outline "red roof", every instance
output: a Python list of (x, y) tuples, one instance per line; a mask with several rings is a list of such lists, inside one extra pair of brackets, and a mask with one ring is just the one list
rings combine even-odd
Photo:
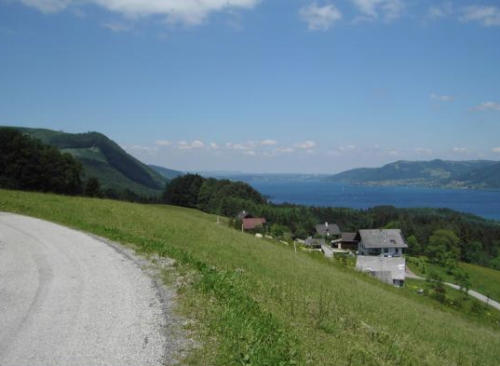
[(249, 230), (254, 229), (257, 227), (261, 226), (266, 223), (266, 219), (264, 218), (244, 218), (242, 221), (244, 230)]

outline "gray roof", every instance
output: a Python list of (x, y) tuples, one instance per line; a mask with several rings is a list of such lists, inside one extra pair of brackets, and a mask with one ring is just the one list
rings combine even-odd
[(317, 233), (321, 235), (340, 235), (340, 230), (338, 226), (339, 225), (326, 223), (324, 224), (320, 224), (315, 226), (316, 230)]
[(323, 239), (318, 239), (310, 237), (308, 237), (305, 241), (304, 245), (305, 244), (307, 246), (320, 246), (325, 245), (325, 240)]
[(347, 242), (352, 242), (356, 241), (356, 237), (357, 233), (355, 232), (343, 232), (341, 233), (342, 239), (342, 241)]
[(403, 238), (400, 229), (371, 229), (369, 230), (359, 230), (358, 238), (362, 243), (365, 248), (406, 248), (408, 247)]

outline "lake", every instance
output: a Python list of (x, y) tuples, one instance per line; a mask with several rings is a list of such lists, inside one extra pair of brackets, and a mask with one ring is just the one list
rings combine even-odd
[(352, 208), (363, 209), (381, 205), (391, 205), (397, 207), (421, 207), (448, 208), (458, 211), (470, 213), (487, 218), (500, 220), (500, 191), (425, 188), (415, 187), (380, 187), (349, 185), (320, 181), (304, 181), (296, 182), (287, 180), (281, 181), (266, 181), (251, 180), (247, 182), (268, 198), (274, 203), (291, 203), (314, 206), (348, 207)]

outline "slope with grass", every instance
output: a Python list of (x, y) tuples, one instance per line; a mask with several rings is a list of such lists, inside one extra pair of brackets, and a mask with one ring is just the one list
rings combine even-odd
[[(500, 301), (500, 271), (473, 264), (461, 262), (457, 265), (469, 275), (471, 285), (471, 289), (476, 291), (496, 301)], [(423, 263), (420, 261), (415, 261), (409, 260), (408, 265), (415, 274), (425, 277), (428, 272), (433, 271), (439, 274), (445, 281), (453, 283), (455, 282), (453, 275), (447, 273), (446, 268), (443, 267), (437, 264), (425, 263), (424, 267), (416, 265), (415, 263)]]
[(56, 147), (60, 150), (71, 154), (82, 163), (86, 177), (97, 177), (103, 189), (110, 188), (119, 191), (130, 190), (139, 195), (148, 196), (158, 196), (162, 191), (167, 181), (163, 176), (127, 153), (117, 144), (102, 134), (94, 132), (74, 134), (46, 129), (38, 129), (14, 127), (22, 132), (40, 140), (45, 143)]
[(294, 252), (292, 248), (273, 242), (260, 240), (217, 223), (215, 216), (190, 209), (160, 205), (142, 205), (114, 201), (0, 190), (0, 209), (44, 218), (132, 245), (143, 253), (156, 253), (174, 258), (177, 262), (177, 272), (171, 274), (179, 286), (180, 310), (195, 320), (188, 326), (197, 334), (202, 345), (186, 363), (194, 365), (232, 365), (236, 364), (269, 365), (309, 364), (314, 365), (387, 365), (391, 364), (446, 365), (471, 364), (496, 365), (500, 356), (500, 328), (496, 314), (487, 315), (493, 320), (474, 318), (438, 304), (407, 289), (395, 289), (317, 256)]

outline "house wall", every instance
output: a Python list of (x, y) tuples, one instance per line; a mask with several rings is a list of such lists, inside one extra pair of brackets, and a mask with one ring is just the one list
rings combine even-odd
[(398, 257), (402, 256), (403, 252), (402, 248), (366, 248), (364, 247), (362, 242), (360, 242), (358, 246), (358, 254), (361, 255), (377, 256), (388, 257)]
[(363, 272), (367, 272), (382, 281), (386, 283), (398, 286), (403, 284), (405, 279), (405, 269), (406, 265), (404, 257), (393, 257), (371, 256), (366, 256), (358, 255), (356, 261), (356, 269)]

